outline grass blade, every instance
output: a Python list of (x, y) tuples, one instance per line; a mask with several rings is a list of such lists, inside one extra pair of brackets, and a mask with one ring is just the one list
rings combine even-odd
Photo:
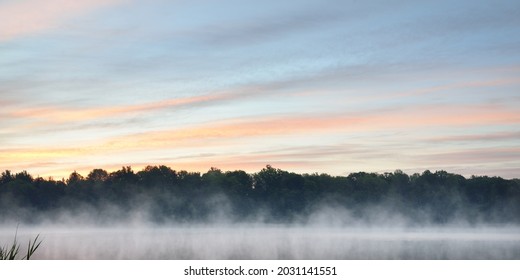
[[(0, 247), (0, 260), (15, 260), (19, 253), (20, 247), (17, 240), (17, 231), (16, 231), (13, 243), (10, 247), (10, 249), (8, 246)], [(40, 236), (39, 233), (33, 241), (29, 240), (29, 243), (27, 249), (27, 253), (25, 256), (20, 259), (24, 260), (22, 259), (30, 260), (36, 250), (38, 249), (42, 242), (42, 240), (38, 240)]]
[(25, 257), (26, 260), (30, 260), (30, 258), (38, 248), (40, 245), (42, 241), (41, 239), (38, 243), (38, 239), (40, 235), (38, 234), (32, 243), (32, 245), (30, 240), (29, 243), (26, 256)]

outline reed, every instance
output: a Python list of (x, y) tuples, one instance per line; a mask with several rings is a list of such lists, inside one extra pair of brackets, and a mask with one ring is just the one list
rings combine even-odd
[[(16, 260), (19, 255), (20, 249), (20, 245), (17, 239), (17, 231), (16, 233), (13, 242), (10, 246), (7, 245), (0, 247), (0, 260)], [(42, 240), (38, 240), (40, 236), (39, 233), (33, 240), (29, 240), (27, 251), (26, 255), (20, 258), (22, 260), (30, 260), (30, 259), (41, 244)]]

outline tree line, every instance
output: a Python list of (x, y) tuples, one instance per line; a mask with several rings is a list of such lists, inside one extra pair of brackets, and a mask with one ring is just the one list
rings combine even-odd
[(351, 173), (347, 176), (333, 176), (326, 174), (298, 174), (267, 166), (257, 173), (250, 174), (240, 170), (226, 172), (213, 167), (205, 173), (181, 171), (162, 166), (148, 166), (136, 173), (129, 165), (110, 173), (102, 169), (94, 169), (85, 177), (74, 171), (67, 179), (57, 180), (32, 176), (25, 171), (16, 173), (5, 170), (0, 177), (0, 220), (17, 220), (23, 222), (36, 222), (43, 217), (54, 217), (59, 213), (67, 212), (73, 215), (93, 215), (101, 220), (110, 213), (116, 213), (115, 217), (123, 219), (137, 210), (144, 210), (151, 221), (158, 223), (172, 221), (180, 222), (207, 221), (222, 215), (235, 222), (247, 222), (261, 217), (266, 222), (291, 222), (304, 220), (320, 209), (341, 209), (360, 219), (366, 219), (368, 211), (378, 211), (398, 215), (413, 223), (448, 223), (461, 220), (470, 224), (483, 223), (520, 224), (520, 179), (507, 180), (500, 177), (474, 176), (468, 178), (444, 171), (431, 172), (427, 170), (422, 173), (409, 175), (399, 170), (383, 174), (362, 172)]

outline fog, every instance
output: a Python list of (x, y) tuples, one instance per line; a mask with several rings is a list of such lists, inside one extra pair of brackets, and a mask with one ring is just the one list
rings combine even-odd
[[(159, 193), (151, 198), (141, 195), (130, 196), (128, 204), (121, 204), (106, 202), (91, 204), (81, 201), (40, 211), (13, 202), (4, 197), (2, 206), (9, 211), (0, 213), (0, 246), (9, 247), (16, 235), (21, 252), (25, 252), (27, 244), (39, 234), (42, 243), (31, 259), (261, 259), (496, 259), (520, 259), (520, 227), (514, 218), (517, 208), (502, 207), (502, 212), (484, 211), (475, 211), (476, 207), (460, 207), (446, 219), (439, 219), (443, 214), (440, 208), (417, 207), (399, 207), (392, 200), (381, 200), (377, 203), (345, 203), (341, 205), (330, 199), (284, 215), (271, 208), (256, 204), (254, 210), (245, 215), (236, 206), (238, 199), (234, 201), (220, 193), (207, 195), (202, 199), (196, 195), (186, 197), (186, 201), (199, 198), (196, 203), (184, 205), (175, 196)], [(166, 200), (168, 207), (157, 205), (162, 199)], [(175, 211), (165, 212), (172, 205), (177, 207)]]
[(258, 173), (248, 174), (243, 171), (224, 172), (213, 168), (204, 174), (173, 170), (165, 166), (149, 166), (136, 173), (129, 167), (110, 173), (96, 168), (85, 178), (74, 171), (66, 182), (34, 178), (25, 172), (14, 174), (2, 172), (0, 186), (0, 246), (9, 247), (15, 234), (23, 252), (26, 245), (39, 234), (43, 241), (33, 257), (37, 259), (520, 259), (520, 181), (516, 179), (508, 180), (497, 177), (472, 177), (468, 179), (445, 171), (425, 172), (410, 176), (400, 171), (382, 174), (360, 172), (350, 174), (346, 177), (321, 174), (296, 174), (267, 166)]
[(258, 221), (247, 223), (235, 223), (218, 215), (221, 220), (215, 220), (202, 223), (185, 223), (175, 222), (158, 224), (147, 221), (145, 214), (133, 214), (131, 219), (96, 222), (87, 215), (62, 217), (56, 221), (47, 220), (37, 224), (26, 224), (4, 223), (0, 228), (0, 245), (4, 246), (12, 243), (15, 233), (23, 251), (28, 242), (39, 234), (43, 241), (33, 257), (35, 259), (520, 259), (520, 228), (516, 226), (476, 225), (468, 225), (462, 222), (443, 225), (409, 225), (403, 217), (387, 215), (357, 219), (345, 210), (324, 209), (301, 221), (283, 224)]

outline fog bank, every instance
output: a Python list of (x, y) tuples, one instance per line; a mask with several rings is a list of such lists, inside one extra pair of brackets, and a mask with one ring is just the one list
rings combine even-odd
[(243, 171), (224, 172), (213, 168), (204, 174), (176, 171), (164, 166), (150, 167), (136, 173), (129, 167), (111, 173), (98, 169), (94, 170), (85, 178), (74, 171), (66, 182), (33, 178), (27, 173), (12, 174), (6, 171), (2, 174), (0, 182), (0, 245), (10, 245), (18, 228), (18, 241), (23, 245), (40, 233), (43, 242), (33, 258), (46, 259), (520, 259), (520, 181), (486, 177), (474, 177), (467, 179), (459, 175), (440, 171), (409, 175), (400, 171), (382, 174), (358, 172), (345, 177), (322, 174), (296, 174), (267, 166), (258, 173), (248, 174)]
[[(44, 242), (32, 258), (39, 259), (520, 259), (520, 228), (516, 227), (435, 227), (409, 228), (387, 227), (383, 228), (371, 227), (320, 227), (316, 226), (257, 224), (200, 225), (138, 226), (134, 225), (110, 227), (106, 226), (70, 226), (63, 224), (43, 227), (33, 227), (19, 226), (17, 240), (24, 244), (39, 233)], [(0, 244), (7, 244), (12, 241), (14, 231), (3, 225), (0, 234)]]

